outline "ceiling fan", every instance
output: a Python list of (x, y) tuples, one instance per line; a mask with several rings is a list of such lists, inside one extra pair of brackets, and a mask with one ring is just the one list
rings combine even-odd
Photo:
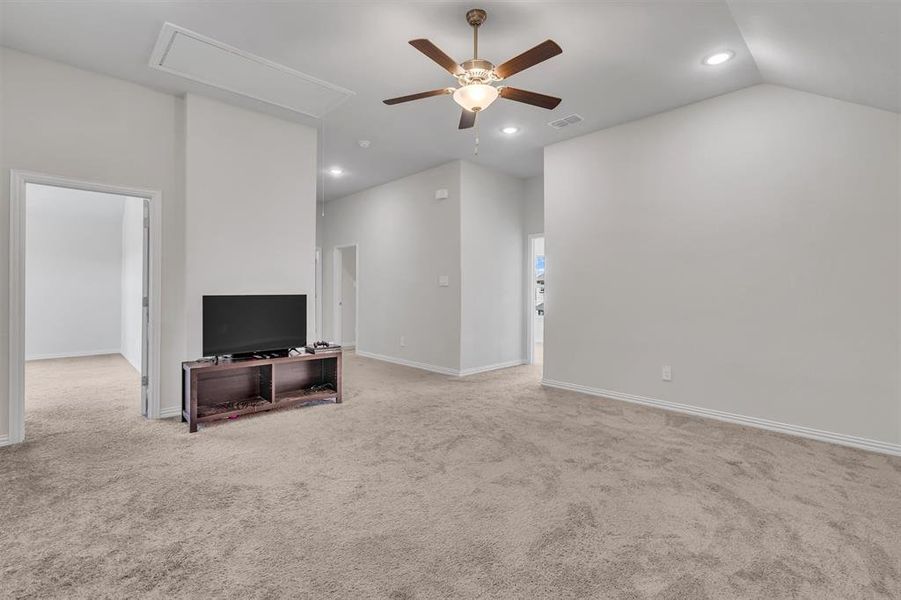
[(483, 110), (499, 97), (552, 110), (561, 102), (560, 98), (506, 86), (495, 87), (493, 84), (562, 53), (562, 49), (553, 40), (548, 40), (497, 66), (486, 60), (478, 58), (478, 30), (487, 18), (486, 10), (473, 9), (466, 12), (466, 20), (473, 29), (473, 58), (459, 64), (427, 39), (416, 39), (408, 42), (414, 47), (445, 69), (458, 80), (460, 87), (450, 87), (384, 100), (385, 104), (392, 105), (435, 96), (450, 95), (463, 109), (458, 129), (467, 129), (474, 126), (477, 113)]

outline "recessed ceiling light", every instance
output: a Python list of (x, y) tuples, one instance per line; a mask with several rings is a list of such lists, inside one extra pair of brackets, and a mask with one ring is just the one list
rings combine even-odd
[(711, 66), (716, 66), (724, 63), (732, 59), (735, 55), (734, 51), (729, 50), (715, 53), (708, 56), (702, 61), (704, 65)]
[(520, 128), (513, 126), (506, 126), (501, 129), (501, 132), (507, 135), (512, 135), (518, 132)]
[(334, 176), (339, 176), (343, 174), (343, 170), (339, 167), (333, 167), (328, 170), (329, 174), (333, 175)]

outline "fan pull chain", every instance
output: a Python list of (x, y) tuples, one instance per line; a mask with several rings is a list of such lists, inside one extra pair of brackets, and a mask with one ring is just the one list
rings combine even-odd
[(479, 129), (478, 121), (475, 125), (475, 129), (474, 130), (475, 134), (475, 138), (474, 155), (478, 157), (479, 151), (479, 134), (478, 127)]

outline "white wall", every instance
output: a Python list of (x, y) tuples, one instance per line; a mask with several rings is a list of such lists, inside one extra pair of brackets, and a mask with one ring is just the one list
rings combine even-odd
[(26, 271), (25, 304), (26, 323), (25, 350), (26, 360), (116, 353), (120, 353), (122, 264), (122, 223), (124, 197), (29, 184), (26, 189)]
[[(355, 243), (359, 245), (357, 350), (397, 359), (417, 362), (441, 369), (459, 370), (460, 364), (460, 162), (453, 162), (327, 203), (325, 217), (319, 219), (318, 236), (324, 259), (323, 326), (326, 337), (333, 336), (332, 256), (335, 247)], [(444, 188), (449, 190), (449, 199), (435, 201), (435, 190)], [(438, 287), (439, 275), (449, 276), (448, 287)], [(399, 343), (402, 336), (406, 339), (404, 347)]]
[[(9, 169), (21, 169), (86, 180), (162, 191), (163, 248), (161, 400), (162, 407), (176, 409), (180, 406), (181, 361), (185, 359), (183, 293), (184, 227), (183, 196), (180, 184), (183, 161), (179, 132), (179, 99), (140, 86), (0, 47), (0, 95), (2, 102), (0, 113), (0, 338), (8, 340), (9, 222)], [(0, 344), (0, 438), (8, 433), (8, 344)]]
[[(545, 374), (547, 379), (889, 442), (901, 442), (899, 399), (899, 116), (895, 114), (770, 85), (761, 85), (551, 146), (545, 150), (546, 224), (548, 267)], [(673, 382), (661, 382), (662, 364), (672, 364)]]
[(461, 267), (462, 271), (461, 320), (461, 372), (465, 372), (500, 365), (518, 364), (523, 360), (524, 338), (523, 268), (524, 244), (523, 224), (525, 191), (523, 180), (463, 160), (461, 172)]
[(121, 276), (121, 330), (120, 341), (121, 353), (136, 370), (141, 371), (142, 367), (143, 315), (143, 238), (144, 200), (139, 198), (123, 197), (123, 211), (121, 223), (121, 251), (122, 255)]
[(524, 212), (523, 221), (524, 233), (527, 235), (540, 233), (544, 232), (544, 176), (537, 176), (524, 180), (524, 200), (523, 208)]
[(317, 131), (308, 127), (189, 94), (186, 99), (186, 246), (187, 352), (190, 357), (202, 356), (202, 296), (209, 294), (265, 294), (294, 293), (307, 294), (308, 329), (311, 333), (314, 316), (314, 273)]

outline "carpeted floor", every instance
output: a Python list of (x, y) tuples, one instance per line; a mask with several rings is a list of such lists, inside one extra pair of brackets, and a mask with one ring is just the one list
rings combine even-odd
[(119, 356), (28, 364), (27, 444), (0, 449), (0, 594), (5, 598), (184, 598), (437, 599), (441, 598), (754, 599), (901, 599), (901, 459), (540, 387), (536, 369), (523, 367), (458, 379), (349, 356), (346, 371), (346, 402), (267, 414), (203, 428), (193, 435), (177, 420), (146, 422), (138, 415), (137, 376)]

